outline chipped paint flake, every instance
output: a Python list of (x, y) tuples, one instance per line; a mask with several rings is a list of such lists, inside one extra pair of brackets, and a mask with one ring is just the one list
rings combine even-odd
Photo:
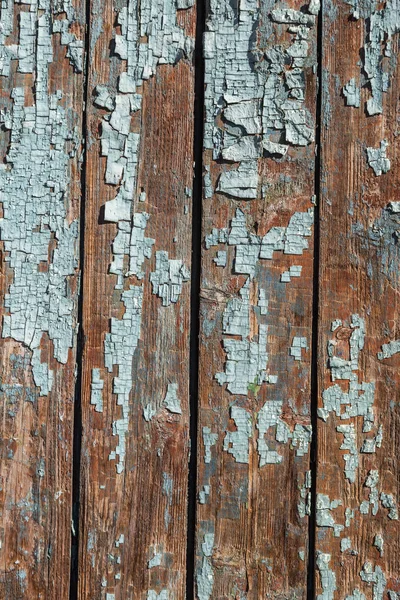
[(182, 411), (178, 394), (178, 384), (174, 383), (169, 383), (167, 387), (167, 391), (163, 403), (169, 412), (177, 414), (182, 414)]
[(390, 169), (391, 164), (389, 159), (387, 158), (386, 153), (388, 146), (387, 140), (381, 140), (379, 148), (367, 147), (366, 151), (367, 155), (368, 164), (373, 170), (376, 176), (380, 176), (384, 173), (387, 173)]
[(344, 528), (344, 526), (336, 523), (334, 517), (332, 513), (337, 507), (342, 505), (342, 501), (337, 499), (331, 501), (328, 495), (322, 494), (317, 494), (316, 503), (316, 520), (317, 526), (322, 527), (326, 527), (333, 528), (335, 537), (339, 537), (340, 533)]
[(331, 560), (331, 555), (326, 553), (318, 553), (316, 560), (316, 565), (319, 572), (321, 585), (323, 592), (317, 596), (317, 600), (333, 600), (337, 588), (336, 583), (336, 574), (329, 568), (329, 564)]
[(290, 355), (297, 361), (301, 361), (302, 357), (302, 349), (308, 350), (307, 338), (303, 337), (294, 337), (292, 341), (292, 344), (290, 350)]
[(382, 345), (382, 351), (378, 353), (378, 359), (381, 360), (387, 359), (400, 352), (400, 340), (394, 340)]
[(204, 450), (205, 448), (204, 462), (207, 464), (211, 463), (212, 456), (211, 455), (211, 449), (213, 445), (215, 445), (218, 439), (218, 433), (212, 433), (209, 427), (204, 426), (202, 430), (203, 438)]
[(252, 423), (251, 416), (245, 409), (236, 406), (232, 406), (230, 412), (231, 419), (235, 422), (236, 431), (227, 431), (225, 436), (223, 449), (234, 456), (236, 462), (243, 463), (249, 463), (249, 440), (252, 434)]
[(359, 86), (357, 86), (355, 78), (352, 78), (343, 88), (343, 93), (346, 99), (347, 106), (358, 107), (360, 106), (360, 90)]
[(213, 149), (213, 158), (239, 162), (239, 166), (222, 172), (217, 185), (217, 190), (236, 198), (249, 199), (258, 197), (258, 159), (265, 152), (270, 156), (284, 156), (289, 146), (306, 146), (314, 140), (314, 127), (311, 115), (305, 107), (305, 72), (310, 60), (308, 39), (310, 29), (315, 26), (315, 15), (319, 9), (319, 0), (312, 0), (309, 6), (310, 15), (291, 9), (273, 9), (267, 17), (269, 27), (273, 29), (275, 23), (285, 23), (291, 42), (270, 47), (265, 52), (258, 48), (259, 41), (253, 31), (262, 17), (259, 3), (255, 0), (237, 4), (228, 4), (212, 0), (204, 34), (205, 82), (205, 125), (204, 142), (205, 148)]
[(101, 374), (100, 369), (96, 368), (92, 368), (91, 392), (90, 403), (95, 406), (95, 412), (103, 412), (103, 398), (102, 391), (104, 387), (104, 382), (101, 378)]
[(156, 270), (150, 274), (150, 278), (153, 288), (153, 293), (159, 296), (162, 300), (163, 306), (168, 306), (172, 303), (176, 303), (182, 291), (182, 284), (190, 280), (190, 270), (185, 266), (181, 260), (173, 260), (168, 258), (168, 253), (164, 251), (156, 251)]
[(201, 566), (197, 571), (196, 578), (197, 592), (198, 600), (209, 600), (212, 594), (214, 582), (214, 574), (211, 560), (214, 544), (214, 533), (205, 533), (201, 547), (201, 551), (202, 559)]
[(360, 573), (360, 577), (364, 582), (371, 583), (373, 588), (373, 600), (383, 600), (383, 597), (386, 586), (386, 579), (381, 567), (377, 566), (373, 567), (372, 563), (366, 561)]
[[(0, 38), (0, 74), (7, 77), (10, 73), (10, 60), (18, 60), (18, 71), (25, 73), (35, 72), (35, 104), (27, 106), (23, 88), (17, 87), (12, 90), (13, 105), (10, 111), (5, 110), (0, 113), (0, 122), (4, 129), (10, 130), (10, 142), (4, 164), (0, 166), (0, 192), (2, 196), (3, 216), (0, 221), (0, 238), (7, 254), (5, 260), (13, 271), (13, 280), (4, 299), (6, 313), (3, 318), (2, 337), (11, 337), (31, 350), (33, 378), (43, 397), (50, 392), (54, 374), (42, 360), (40, 345), (44, 334), (48, 334), (53, 346), (53, 356), (60, 363), (65, 364), (73, 344), (75, 327), (74, 312), (76, 300), (68, 282), (77, 270), (77, 253), (78, 221), (68, 223), (67, 208), (69, 200), (70, 164), (79, 141), (68, 114), (76, 118), (72, 111), (61, 106), (62, 92), (49, 93), (49, 65), (53, 59), (53, 37), (56, 11), (45, 1), (39, 8), (33, 3), (30, 13), (20, 12), (20, 45), (5, 45), (6, 40), (13, 32), (13, 2), (3, 2)], [(68, 12), (68, 28), (74, 13)]]
[(143, 286), (132, 286), (122, 293), (122, 301), (125, 307), (125, 313), (121, 319), (111, 318), (111, 332), (106, 334), (104, 343), (105, 357), (105, 366), (111, 374), (114, 366), (118, 366), (118, 375), (113, 378), (113, 390), (117, 397), (117, 405), (122, 407), (122, 417), (113, 422), (113, 434), (118, 436), (118, 444), (115, 451), (110, 452), (109, 459), (114, 461), (119, 455), (119, 462), (116, 466), (118, 474), (123, 471), (126, 452), (126, 437), (129, 425), (129, 398), (132, 387), (132, 361), (140, 335), (143, 295)]

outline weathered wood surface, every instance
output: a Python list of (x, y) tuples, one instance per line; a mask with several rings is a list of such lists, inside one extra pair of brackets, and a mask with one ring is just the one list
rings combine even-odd
[(188, 459), (189, 445), (189, 331), (192, 206), (194, 74), (192, 57), (195, 23), (195, 7), (177, 10), (175, 2), (142, 2), (140, 9), (134, 0), (124, 4), (92, 1), (87, 115), (88, 145), (87, 161), (83, 293), (83, 326), (84, 340), (82, 410), (83, 422), (79, 580), (79, 599), (105, 598), (119, 600), (185, 597)]
[(202, 274), (201, 278), (198, 479), (196, 582), (195, 598), (305, 598), (307, 591), (310, 411), (311, 322), (312, 315), (314, 151), (316, 77), (315, 73), (317, 28), (313, 5), (300, 12), (301, 2), (291, 2), (288, 14), (265, 2), (228, 3), (214, 0), (208, 10), (204, 40), (205, 72), (205, 105)]
[[(399, 51), (400, 9), (396, 0), (381, 3), (333, 0), (320, 3), (210, 0), (205, 7), (204, 60), (204, 118), (202, 198), (193, 199), (193, 153), (196, 11), (193, 0), (90, 0), (90, 16), (79, 1), (2, 1), (0, 22), (0, 203), (0, 314), (1, 469), (0, 474), (0, 599), (141, 600), (311, 598), (313, 577), (318, 600), (397, 600), (400, 593), (399, 478), (398, 452), (400, 330), (398, 326), (399, 262)], [(197, 489), (188, 495), (190, 440), (189, 382), (194, 387), (195, 325), (189, 318), (197, 283), (191, 281), (192, 261), (201, 255), (198, 410), (192, 412), (191, 430), (198, 412)], [(202, 248), (192, 247), (192, 226), (201, 228)], [(202, 223), (193, 223), (193, 203), (202, 201)], [(78, 298), (82, 307), (81, 342), (77, 353)], [(317, 429), (311, 456), (311, 421), (317, 420)], [(194, 565), (186, 563), (191, 558), (194, 527), (196, 531)]]
[(398, 54), (399, 8), (396, 3), (361, 3), (359, 8), (336, 0), (325, 7), (323, 14), (323, 72), (321, 194), (321, 233), (319, 287), (319, 397), (320, 417), (318, 421), (317, 510), (317, 592), (324, 598), (388, 598), (396, 598), (390, 592), (400, 592), (400, 565), (398, 509), (399, 491), (398, 438), (399, 412), (399, 348), (382, 346), (399, 338), (399, 307), (398, 193), (400, 181), (398, 127), (399, 67), (396, 59)]
[(80, 201), (80, 168), (82, 128), (83, 78), (81, 64), (85, 27), (84, 3), (78, 1), (54, 3), (45, 1), (16, 3), (6, 0), (1, 6), (0, 51), (1, 147), (0, 186), (1, 217), (0, 226), (1, 263), (0, 289), (1, 337), (0, 341), (1, 451), (0, 489), (0, 597), (8, 600), (69, 598), (72, 500), (72, 461), (78, 280), (78, 244)]

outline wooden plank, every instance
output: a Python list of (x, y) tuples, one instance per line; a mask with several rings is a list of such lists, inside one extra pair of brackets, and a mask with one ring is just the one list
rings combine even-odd
[(80, 172), (83, 86), (82, 59), (84, 39), (84, 3), (77, 1), (59, 3), (6, 1), (1, 4), (0, 60), (1, 111), (0, 226), (1, 264), (0, 289), (1, 307), (0, 372), (1, 415), (0, 538), (0, 597), (10, 599), (65, 599), (69, 597), (69, 589), (72, 501), (72, 437), (73, 433), (78, 276), (80, 192)]
[(189, 337), (192, 189), (194, 74), (191, 58), (195, 24), (193, 2), (141, 2), (131, 0), (125, 5), (109, 1), (91, 4), (91, 20), (89, 88), (94, 103), (89, 102), (87, 127), (89, 146), (87, 160), (83, 327), (85, 337), (82, 405), (83, 425), (80, 539), (79, 598), (105, 598), (109, 600), (185, 598), (187, 495), (189, 436)]
[(310, 411), (310, 382), (313, 252), (314, 137), (315, 115), (316, 3), (306, 6), (292, 0), (284, 11), (266, 1), (237, 3), (212, 1), (206, 19), (204, 43), (205, 65), (205, 103), (203, 233), (200, 327), (200, 358), (196, 591), (197, 599), (224, 598), (306, 597), (307, 590)]
[(398, 166), (399, 144), (397, 133), (399, 85), (399, 68), (394, 57), (398, 51), (399, 14), (397, 4), (372, 2), (358, 7), (336, 0), (325, 5), (323, 16), (323, 68), (321, 206), (321, 239), (319, 345), (319, 395), (317, 517), (317, 590), (322, 598), (387, 598), (391, 591), (400, 592), (400, 566), (398, 508), (399, 488), (398, 439), (399, 355), (395, 347), (385, 345), (399, 338), (399, 260), (397, 236), (399, 221), (397, 202), (400, 177)]

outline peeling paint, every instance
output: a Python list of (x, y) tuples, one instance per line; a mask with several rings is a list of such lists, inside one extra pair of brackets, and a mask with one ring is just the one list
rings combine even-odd
[(389, 159), (387, 158), (386, 153), (388, 146), (388, 142), (385, 140), (381, 140), (379, 148), (367, 147), (366, 149), (368, 164), (373, 170), (376, 176), (380, 176), (384, 173), (387, 173), (390, 169), (391, 164)]
[(214, 582), (214, 574), (211, 560), (214, 544), (214, 533), (205, 533), (201, 547), (202, 560), (200, 570), (199, 568), (196, 575), (197, 595), (199, 600), (209, 600), (212, 594)]
[[(24, 88), (17, 87), (12, 90), (13, 105), (10, 111), (4, 109), (0, 114), (0, 123), (11, 132), (10, 142), (4, 164), (0, 167), (0, 192), (2, 196), (3, 216), (0, 222), (0, 236), (7, 254), (5, 260), (13, 271), (13, 280), (5, 296), (4, 303), (7, 314), (3, 316), (2, 338), (10, 337), (22, 343), (32, 351), (32, 368), (34, 381), (43, 397), (52, 389), (53, 374), (48, 365), (42, 361), (40, 345), (45, 333), (52, 340), (54, 358), (63, 365), (67, 362), (69, 349), (73, 346), (75, 327), (74, 312), (76, 300), (68, 282), (77, 270), (77, 253), (78, 221), (69, 223), (67, 218), (70, 178), (70, 160), (74, 158), (79, 139), (72, 121), (78, 118), (71, 109), (61, 107), (62, 92), (57, 90), (54, 94), (49, 94), (49, 66), (53, 58), (53, 38), (56, 10), (46, 2), (20, 14), (20, 45), (4, 45), (13, 28), (13, 3), (8, 2), (2, 6), (2, 28), (0, 32), (0, 74), (9, 76), (10, 60), (18, 60), (18, 70), (23, 73), (35, 73), (35, 104), (26, 107)], [(69, 21), (73, 19), (72, 6), (68, 16)]]
[(275, 8), (266, 17), (271, 28), (274, 23), (285, 24), (292, 41), (289, 45), (280, 44), (261, 50), (254, 32), (261, 16), (261, 8), (257, 0), (249, 0), (245, 3), (228, 4), (215, 0), (211, 0), (203, 41), (205, 64), (205, 122), (204, 143), (205, 149), (213, 149), (213, 158), (239, 162), (239, 166), (222, 172), (216, 190), (236, 198), (253, 199), (258, 197), (258, 176), (257, 159), (265, 153), (269, 156), (284, 156), (289, 146), (306, 146), (314, 140), (314, 126), (312, 117), (305, 106), (305, 73), (310, 60), (308, 39), (310, 30), (315, 26), (315, 16), (319, 9), (318, 0), (312, 0), (309, 6), (309, 14), (288, 8)]
[(102, 391), (104, 387), (104, 382), (101, 377), (100, 369), (94, 368), (92, 369), (91, 392), (90, 403), (95, 406), (95, 412), (103, 412), (103, 400)]
[(373, 600), (383, 600), (383, 597), (386, 586), (386, 579), (381, 567), (377, 566), (373, 567), (372, 563), (366, 562), (363, 567), (360, 573), (360, 576), (362, 580), (368, 583), (371, 583), (373, 588)]
[(321, 585), (323, 592), (317, 596), (317, 600), (333, 600), (337, 588), (336, 583), (336, 574), (329, 568), (329, 564), (331, 560), (331, 555), (326, 553), (317, 553), (316, 564), (320, 577)]

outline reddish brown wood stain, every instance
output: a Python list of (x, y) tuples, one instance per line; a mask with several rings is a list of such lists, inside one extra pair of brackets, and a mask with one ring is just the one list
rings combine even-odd
[[(68, 30), (82, 40), (87, 76), (73, 70), (59, 34), (52, 34), (53, 60), (49, 67), (49, 94), (60, 90), (69, 125), (83, 142), (68, 164), (69, 190), (64, 203), (69, 223), (83, 215), (80, 257), (84, 260), (66, 282), (73, 301), (74, 342), (64, 366), (54, 358), (54, 345), (46, 332), (41, 339), (41, 360), (55, 372), (51, 393), (41, 397), (32, 377), (31, 350), (13, 339), (0, 337), (0, 600), (256, 600), (312, 599), (311, 580), (319, 600), (365, 600), (396, 600), (400, 592), (399, 479), (399, 356), (378, 358), (382, 345), (399, 338), (399, 219), (388, 203), (399, 201), (399, 34), (392, 33), (392, 57), (388, 56), (387, 33), (379, 43), (380, 67), (389, 73), (382, 114), (368, 116), (364, 105), (372, 95), (364, 64), (371, 17), (354, 18), (350, 5), (341, 0), (322, 0), (322, 40), (317, 40), (317, 25), (309, 31), (310, 52), (305, 70), (305, 105), (314, 119), (319, 145), (290, 146), (285, 159), (264, 156), (258, 160), (258, 199), (240, 200), (216, 191), (220, 174), (240, 164), (214, 157), (207, 148), (195, 173), (209, 169), (213, 194), (193, 198), (195, 103), (195, 62), (192, 54), (178, 56), (175, 64), (159, 64), (154, 74), (137, 90), (142, 99), (141, 110), (131, 114), (130, 132), (140, 133), (134, 212), (149, 213), (145, 236), (154, 239), (151, 256), (143, 261), (144, 278), (125, 276), (122, 287), (143, 285), (143, 305), (139, 340), (133, 356), (126, 454), (121, 474), (109, 457), (119, 443), (112, 424), (123, 415), (113, 386), (119, 367), (108, 373), (104, 360), (104, 343), (112, 318), (122, 319), (125, 312), (116, 276), (109, 272), (117, 224), (104, 221), (104, 204), (115, 197), (119, 187), (105, 184), (106, 157), (101, 156), (100, 143), (106, 111), (93, 104), (96, 85), (107, 85), (113, 94), (127, 63), (115, 54), (115, 34), (122, 34), (116, 19), (121, 2), (91, 0), (89, 16), (80, 2), (72, 0), (76, 15)], [(294, 213), (310, 210), (316, 191), (318, 225), (301, 256), (275, 251), (272, 260), (259, 260), (249, 287), (249, 340), (258, 340), (261, 323), (267, 326), (268, 373), (279, 377), (276, 383), (249, 384), (247, 394), (232, 394), (214, 376), (225, 371), (223, 316), (228, 304), (245, 284), (248, 276), (234, 272), (235, 246), (223, 244), (206, 249), (205, 239), (214, 228), (230, 228), (237, 209), (244, 212), (247, 231), (261, 237), (274, 227), (286, 227)], [(315, 415), (326, 404), (322, 393), (334, 385), (348, 393), (349, 379), (332, 380), (327, 344), (336, 358), (349, 361), (354, 331), (353, 314), (365, 321), (365, 343), (352, 376), (357, 383), (375, 383), (371, 431), (365, 431), (361, 414), (343, 420), (331, 409), (325, 421)], [(160, 250), (191, 268), (193, 260), (200, 262), (199, 340), (195, 339), (190, 281), (184, 281), (178, 301), (165, 307), (149, 281)], [(263, 440), (282, 457), (282, 463), (260, 466), (258, 415), (271, 402), (283, 401), (280, 419), (290, 431), (317, 421), (315, 455), (299, 455), (293, 445), (276, 440), (276, 426), (269, 428)], [(276, 6), (259, 0), (260, 17), (255, 28), (257, 68), (264, 69), (269, 50), (288, 46), (288, 25), (270, 21), (270, 10), (279, 7), (310, 12), (299, 0)], [(2, 124), (13, 103), (13, 88), (24, 88), (26, 108), (37, 102), (37, 73), (18, 73), (18, 60), (11, 60), (10, 77), (1, 77)], [(238, 431), (231, 407), (241, 408), (249, 417), (248, 460), (237, 460), (227, 439)], [(357, 460), (353, 482), (346, 478), (344, 436), (337, 426), (354, 424)], [(377, 177), (368, 163), (366, 147), (376, 148), (386, 138), (391, 170)], [(5, 316), (4, 299), (15, 276), (0, 240), (0, 316)], [(177, 22), (187, 36), (196, 37), (196, 8), (177, 9)], [(342, 87), (353, 78), (362, 85), (360, 108), (347, 106)], [(92, 369), (101, 370), (103, 409), (98, 413), (91, 401)], [(201, 248), (192, 247), (194, 201), (202, 204)], [(34, 6), (16, 3), (8, 45), (19, 45), (20, 13)], [(163, 402), (170, 383), (177, 384), (181, 413), (168, 410)], [(1, 167), (12, 168), (5, 159), (10, 143), (10, 131), (2, 126), (0, 139)], [(53, 233), (47, 260), (39, 262), (38, 273), (48, 273), (59, 242)], [(300, 507), (309, 500), (306, 477), (314, 481), (311, 523)], [(308, 340), (298, 361), (289, 353), (295, 336)], [(196, 453), (196, 489), (188, 489), (190, 452)], [(301, 276), (283, 284), (280, 276), (292, 266), (302, 266)], [(71, 572), (71, 534), (78, 534), (78, 556)], [(362, 446), (382, 431), (374, 452), (361, 452)], [(269, 311), (259, 316), (259, 290), (265, 291)], [(217, 250), (227, 250), (226, 267), (215, 265)], [(199, 371), (198, 394), (189, 399), (189, 386)], [(190, 424), (198, 430), (197, 449), (189, 439)], [(73, 505), (73, 466), (80, 516)], [(221, 130), (229, 127), (219, 113), (214, 122)], [(60, 9), (53, 19), (64, 20), (68, 3)], [(189, 362), (199, 341), (198, 365)], [(254, 3), (240, 0), (238, 15)], [(156, 413), (147, 421), (144, 411), (151, 404)], [(82, 343), (76, 351), (76, 333), (81, 326)], [(393, 497), (391, 513), (381, 493)], [(320, 510), (326, 501), (335, 503), (324, 515)], [(370, 10), (384, 10), (391, 2), (386, 0)], [(319, 385), (313, 397), (313, 368)], [(231, 11), (233, 2), (221, 0), (220, 5)], [(78, 298), (82, 306), (82, 323), (78, 324)], [(215, 437), (205, 445), (204, 430)], [(194, 565), (187, 562), (194, 543)], [(137, 201), (142, 189), (146, 192), (145, 202)], [(378, 475), (376, 488), (367, 484)], [(332, 517), (337, 529), (325, 523)], [(74, 400), (81, 405), (74, 415)]]

